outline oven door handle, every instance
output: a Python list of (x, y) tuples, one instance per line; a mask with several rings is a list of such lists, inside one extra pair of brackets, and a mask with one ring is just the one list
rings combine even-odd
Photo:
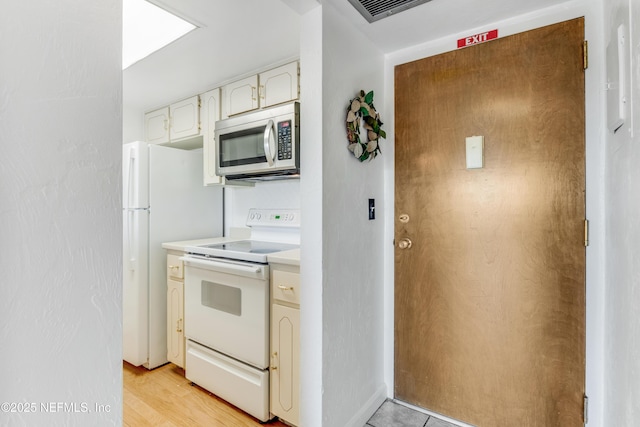
[(241, 273), (247, 274), (247, 273), (256, 275), (260, 274), (264, 267), (260, 266), (249, 265), (226, 262), (221, 262), (213, 260), (201, 260), (189, 257), (181, 257), (180, 259), (188, 266), (196, 267), (208, 270), (223, 271), (237, 274)]

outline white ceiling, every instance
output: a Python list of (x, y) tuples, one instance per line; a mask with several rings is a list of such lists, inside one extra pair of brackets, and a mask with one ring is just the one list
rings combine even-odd
[[(299, 56), (299, 11), (308, 10), (317, 0), (150, 0), (154, 3), (196, 24), (200, 27), (168, 46), (133, 65), (123, 72), (123, 93), (125, 108), (148, 110), (199, 93), (244, 74)], [(347, 0), (319, 0), (320, 3), (329, 3), (347, 20), (357, 27), (385, 53), (475, 28), (515, 16), (561, 3), (557, 0), (435, 0), (370, 24), (355, 9)]]
[(123, 73), (123, 101), (126, 108), (147, 110), (203, 92), (217, 84), (284, 60), (299, 56), (299, 14), (280, 0), (151, 0), (156, 4), (201, 27), (127, 68)]

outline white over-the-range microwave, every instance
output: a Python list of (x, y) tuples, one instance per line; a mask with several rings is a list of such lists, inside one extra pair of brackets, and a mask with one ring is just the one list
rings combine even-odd
[(215, 127), (215, 136), (218, 152), (216, 167), (216, 173), (229, 179), (252, 180), (269, 180), (299, 177), (300, 170), (299, 143), (300, 128), (299, 119), (300, 115), (298, 101), (217, 121)]

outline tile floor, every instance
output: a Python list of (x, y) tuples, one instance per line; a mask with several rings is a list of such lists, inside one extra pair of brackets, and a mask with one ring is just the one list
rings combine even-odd
[(458, 427), (448, 422), (412, 409), (387, 399), (369, 420), (364, 427)]

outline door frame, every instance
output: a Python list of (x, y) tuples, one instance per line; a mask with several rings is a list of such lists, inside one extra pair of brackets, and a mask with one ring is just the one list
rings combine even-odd
[[(604, 158), (601, 154), (601, 142), (600, 129), (604, 128), (600, 84), (603, 79), (601, 67), (603, 61), (599, 55), (591, 54), (589, 67), (585, 72), (585, 103), (586, 215), (590, 225), (589, 245), (586, 249), (586, 336), (585, 391), (589, 399), (589, 419), (593, 426), (601, 425), (603, 420), (604, 352), (602, 344), (604, 340), (604, 251), (603, 244), (604, 216), (601, 209), (604, 203), (604, 190), (600, 177), (604, 167)], [(392, 145), (395, 130), (394, 115), (395, 92), (394, 85), (394, 66), (451, 51), (457, 50), (457, 39), (496, 29), (500, 38), (568, 20), (581, 17), (585, 17), (585, 39), (589, 41), (590, 51), (603, 51), (597, 24), (601, 19), (598, 9), (585, 4), (571, 4), (558, 6), (445, 37), (400, 51), (389, 54), (385, 57), (385, 124)], [(385, 234), (384, 259), (384, 379), (387, 386), (387, 397), (394, 398), (394, 274), (394, 214), (395, 208), (394, 155), (393, 150), (387, 150), (383, 157), (385, 164), (385, 194), (388, 201), (384, 207)]]

